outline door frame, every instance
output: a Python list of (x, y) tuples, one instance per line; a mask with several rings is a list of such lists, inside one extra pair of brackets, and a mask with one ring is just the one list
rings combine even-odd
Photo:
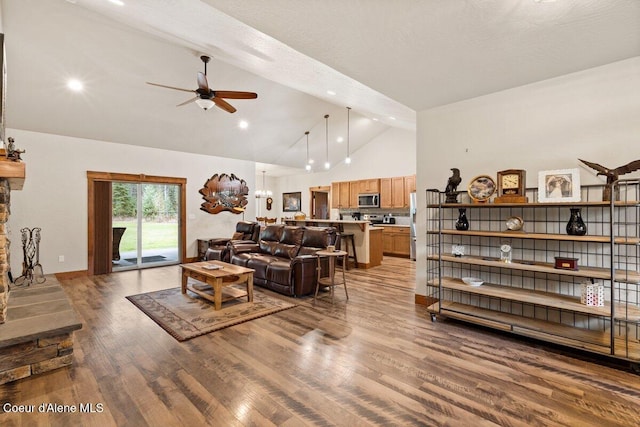
[[(87, 171), (88, 191), (88, 275), (94, 275), (96, 263), (96, 243), (96, 217), (98, 213), (96, 211), (96, 184), (107, 182), (111, 183), (116, 182), (170, 184), (179, 186), (179, 197), (180, 201), (179, 216), (179, 235), (180, 241), (178, 251), (178, 262), (182, 264), (186, 251), (186, 187), (187, 179), (183, 178), (155, 176), (140, 174), (130, 174), (92, 171)], [(111, 254), (112, 238), (110, 234), (106, 243), (108, 246), (108, 253)], [(111, 259), (109, 259), (108, 273), (111, 273)]]
[(327, 211), (330, 218), (331, 205), (329, 196), (331, 191), (331, 186), (317, 186), (315, 187), (310, 187), (309, 189), (310, 199), (309, 203), (310, 203), (309, 207), (310, 217), (312, 218), (315, 216), (314, 211), (314, 192), (328, 193), (327, 202)]

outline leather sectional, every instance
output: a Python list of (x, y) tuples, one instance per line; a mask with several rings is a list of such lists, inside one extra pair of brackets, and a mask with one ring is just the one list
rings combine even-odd
[[(336, 239), (336, 229), (332, 227), (288, 226), (282, 224), (265, 226), (261, 231), (257, 243), (229, 241), (230, 257), (230, 263), (254, 269), (254, 285), (261, 286), (282, 294), (290, 296), (301, 296), (313, 293), (316, 287), (318, 258), (314, 254), (319, 250), (324, 249), (330, 245), (335, 245)], [(321, 258), (321, 276), (325, 276), (328, 269), (326, 258)]]

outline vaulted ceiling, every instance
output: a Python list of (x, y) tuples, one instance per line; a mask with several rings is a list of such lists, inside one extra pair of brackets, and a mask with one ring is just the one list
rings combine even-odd
[[(249, 160), (302, 169), (306, 155), (305, 131), (310, 131), (310, 156), (324, 159), (325, 142), (329, 140), (332, 165), (342, 161), (346, 148), (336, 138), (346, 135), (347, 106), (351, 106), (350, 145), (352, 153), (391, 127), (415, 130), (415, 112), (640, 55), (640, 2), (636, 0), (408, 0), (398, 1), (376, 0), (123, 0), (123, 6), (107, 0), (2, 0), (2, 17), (8, 67), (6, 127)], [(229, 100), (239, 110), (232, 115), (216, 108), (205, 112), (194, 104), (175, 107), (190, 98), (188, 93), (150, 86), (146, 81), (195, 90), (197, 71), (203, 71), (202, 53), (213, 57), (207, 68), (211, 88), (258, 92), (257, 100)], [(64, 86), (71, 76), (84, 81), (85, 91), (73, 94)], [(238, 121), (247, 120), (249, 128), (239, 129)], [(324, 115), (329, 113), (328, 136)]]

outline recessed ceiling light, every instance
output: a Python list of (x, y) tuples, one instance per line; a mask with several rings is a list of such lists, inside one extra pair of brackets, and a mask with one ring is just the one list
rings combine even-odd
[(373, 119), (372, 117), (372, 120), (377, 122), (378, 120), (379, 122), (379, 119), (374, 117)]
[(396, 118), (392, 116), (389, 116), (389, 119), (392, 120), (396, 120)]
[(341, 137), (338, 137), (336, 141), (339, 143), (342, 143), (344, 140), (344, 138), (340, 136)]
[(82, 82), (76, 79), (70, 79), (67, 83), (67, 87), (71, 90), (77, 92), (79, 92), (83, 90), (84, 86)]
[(332, 90), (327, 90), (327, 94), (328, 94), (332, 96), (336, 95), (336, 92)]
[(108, 1), (116, 5), (120, 6), (124, 6), (125, 3), (123, 1), (119, 0), (110, 0)]
[(240, 120), (238, 124), (238, 127), (242, 129), (247, 129), (249, 125), (249, 123), (245, 120)]
[(555, 0), (534, 0), (534, 2), (539, 3), (552, 3), (557, 1)]

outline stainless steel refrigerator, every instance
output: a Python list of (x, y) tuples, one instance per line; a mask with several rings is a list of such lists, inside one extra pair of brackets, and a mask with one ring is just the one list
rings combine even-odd
[(410, 220), (410, 258), (415, 261), (416, 259), (416, 212), (417, 208), (416, 197), (416, 193), (412, 192), (410, 195), (410, 208), (409, 212)]

